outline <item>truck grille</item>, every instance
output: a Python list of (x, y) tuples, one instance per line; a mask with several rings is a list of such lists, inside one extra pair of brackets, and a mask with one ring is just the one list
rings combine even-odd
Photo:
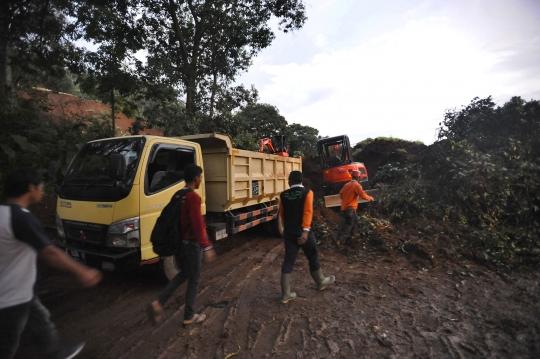
[(107, 232), (108, 226), (104, 225), (81, 222), (69, 221), (64, 221), (64, 229), (67, 239), (71, 239), (83, 242), (87, 242), (102, 243), (105, 238)]

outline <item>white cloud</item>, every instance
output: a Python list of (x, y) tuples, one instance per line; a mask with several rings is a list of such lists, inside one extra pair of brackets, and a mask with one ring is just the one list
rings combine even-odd
[[(347, 132), (351, 135), (373, 132), (372, 127), (376, 126), (383, 136), (404, 134), (422, 118), (432, 119), (442, 115), (441, 110), (450, 105), (466, 103), (475, 96), (490, 95), (473, 92), (480, 87), (488, 89), (494, 85), (485, 72), (498, 61), (474, 46), (464, 35), (452, 29), (444, 19), (434, 18), (421, 22), (412, 22), (405, 27), (388, 33), (368, 43), (330, 53), (316, 55), (311, 62), (300, 65), (295, 63), (275, 66), (267, 65), (260, 67), (271, 78), (272, 83), (259, 89), (261, 96), (267, 102), (276, 104), (290, 123), (296, 122), (317, 128), (324, 135), (336, 135)], [(413, 138), (409, 134), (404, 138), (417, 139), (432, 143), (433, 137)]]
[[(261, 101), (278, 107), (289, 123), (299, 123), (317, 128), (321, 135), (349, 134), (353, 143), (368, 137), (391, 136), (430, 143), (435, 140), (435, 130), (446, 109), (465, 106), (475, 97), (493, 96), (502, 101), (514, 95), (540, 94), (540, 64), (536, 62), (539, 37), (520, 38), (520, 34), (532, 34), (531, 27), (540, 30), (538, 24), (531, 21), (530, 14), (519, 17), (526, 9), (519, 6), (492, 6), (490, 2), (477, 0), (451, 7), (446, 5), (437, 8), (438, 3), (429, 1), (411, 7), (403, 14), (386, 14), (377, 9), (359, 19), (376, 24), (368, 37), (361, 31), (354, 32), (349, 20), (339, 23), (339, 19), (351, 19), (353, 2), (345, 2), (350, 11), (336, 8), (340, 2), (326, 2), (312, 6), (314, 13), (306, 25), (306, 33), (298, 32), (295, 37), (279, 34), (275, 53), (270, 49), (257, 58), (251, 71), (241, 79), (243, 83), (254, 83), (260, 94)], [(336, 28), (338, 24), (350, 31), (341, 36), (348, 39), (338, 44)], [(506, 12), (515, 24), (500, 23)], [(522, 60), (525, 52), (532, 60)], [(328, 14), (327, 22), (322, 14)]]

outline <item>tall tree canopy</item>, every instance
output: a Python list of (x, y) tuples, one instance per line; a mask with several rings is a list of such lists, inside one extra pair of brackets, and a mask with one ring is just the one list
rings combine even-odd
[(60, 78), (65, 72), (65, 68), (78, 52), (71, 42), (71, 36), (76, 36), (75, 26), (67, 19), (76, 13), (78, 2), (67, 0), (2, 0), (0, 4), (0, 94), (11, 91), (14, 86), (23, 82), (31, 76), (31, 81), (35, 83), (43, 80), (50, 76)]
[(138, 15), (137, 9), (130, 0), (86, 0), (81, 2), (77, 15), (77, 23), (82, 31), (82, 35), (85, 40), (99, 44), (97, 51), (86, 51), (83, 62), (79, 70), (84, 76), (79, 77), (78, 81), (85, 92), (92, 94), (104, 102), (111, 104), (112, 133), (115, 134), (115, 111), (118, 100), (117, 94), (124, 97), (138, 91), (138, 76), (134, 73), (138, 63), (134, 54), (143, 48), (143, 31), (137, 26), (136, 19)]
[(291, 154), (295, 155), (310, 156), (318, 154), (317, 149), (317, 142), (321, 137), (318, 130), (312, 127), (293, 123), (287, 127), (286, 134), (289, 139), (290, 147)]
[(219, 89), (230, 85), (239, 72), (247, 70), (253, 57), (263, 49), (269, 46), (275, 36), (268, 22), (273, 16), (279, 19), (280, 28), (285, 32), (301, 28), (306, 20), (304, 3), (300, 0), (163, 0), (140, 0), (142, 13), (141, 22), (147, 33), (148, 67), (148, 75), (156, 79), (164, 80), (182, 89), (186, 96), (186, 110), (189, 115), (198, 112), (203, 97), (210, 98), (210, 114), (213, 110), (215, 94)]
[(242, 121), (242, 128), (253, 135), (255, 139), (274, 136), (275, 135), (286, 135), (287, 122), (283, 116), (279, 114), (279, 110), (274, 106), (267, 104), (255, 104), (248, 106), (238, 114)]

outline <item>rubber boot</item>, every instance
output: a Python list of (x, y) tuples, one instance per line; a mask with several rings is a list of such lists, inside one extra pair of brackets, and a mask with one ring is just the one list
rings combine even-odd
[(312, 277), (317, 284), (317, 289), (319, 290), (323, 290), (330, 285), (332, 285), (335, 281), (335, 277), (332, 275), (328, 277), (325, 278), (323, 274), (322, 269), (320, 269), (316, 271), (310, 272)]
[(290, 292), (290, 274), (286, 274), (282, 273), (281, 276), (281, 287), (282, 291), (281, 302), (284, 304), (296, 298), (296, 293), (292, 292)]

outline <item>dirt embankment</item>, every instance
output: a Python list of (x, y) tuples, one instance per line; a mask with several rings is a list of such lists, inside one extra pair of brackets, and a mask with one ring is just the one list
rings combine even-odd
[[(103, 116), (110, 119), (111, 113), (111, 107), (99, 101), (92, 101), (83, 99), (70, 94), (53, 92), (49, 90), (40, 88), (36, 88), (23, 93), (23, 97), (33, 98), (42, 101), (44, 109), (51, 120), (61, 119), (69, 119), (73, 121), (83, 121), (90, 118)], [(133, 118), (129, 118), (124, 114), (117, 110), (115, 114), (115, 126), (117, 130), (123, 133), (128, 133), (129, 129), (133, 124), (135, 120)], [(139, 130), (139, 134), (158, 135), (163, 135), (163, 131), (158, 129)]]

